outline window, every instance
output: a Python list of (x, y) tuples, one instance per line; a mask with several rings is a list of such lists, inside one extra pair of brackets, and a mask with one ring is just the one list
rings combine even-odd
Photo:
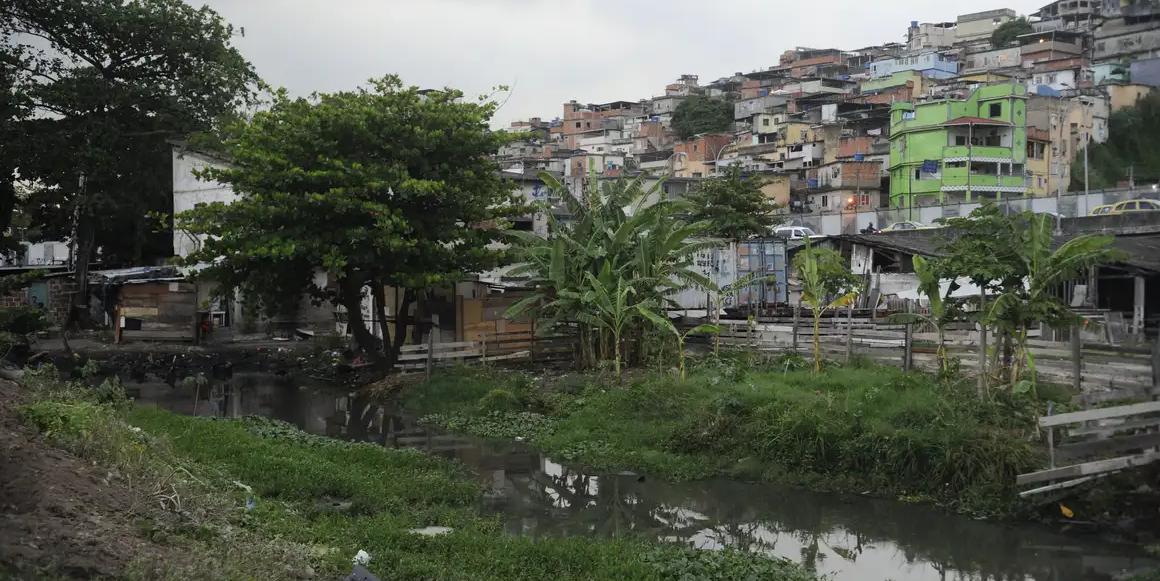
[(955, 146), (965, 146), (968, 138), (964, 135), (956, 135), (955, 138)]
[(589, 122), (585, 122), (586, 129), (587, 128), (591, 128), (591, 123)]
[(698, 146), (699, 145), (695, 144), (693, 146), (693, 151), (696, 152), (698, 151)]
[(904, 111), (902, 114), (902, 119), (905, 120), (914, 120), (915, 118), (915, 112), (911, 111)]
[(827, 195), (823, 195), (822, 197), (821, 195), (821, 205), (824, 209), (825, 208), (829, 206), (829, 202), (828, 197)]
[(578, 129), (582, 127), (582, 123), (578, 121), (577, 121), (575, 125), (576, 128)]
[(768, 118), (763, 118), (763, 126), (769, 126), (770, 124), (770, 119)]
[(917, 180), (921, 180), (921, 169), (919, 168), (920, 169), (915, 169), (914, 174), (914, 179)]
[(1002, 103), (993, 103), (989, 105), (989, 116), (992, 118), (1000, 117), (1002, 113)]

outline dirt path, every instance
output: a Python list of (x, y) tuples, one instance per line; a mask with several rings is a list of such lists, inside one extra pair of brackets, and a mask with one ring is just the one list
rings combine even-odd
[(158, 547), (143, 539), (129, 514), (131, 499), (128, 489), (98, 467), (46, 444), (34, 430), (22, 424), (16, 414), (20, 388), (10, 381), (0, 380), (0, 578), (39, 579), (46, 577), (97, 578), (119, 575), (131, 560), (158, 552)]

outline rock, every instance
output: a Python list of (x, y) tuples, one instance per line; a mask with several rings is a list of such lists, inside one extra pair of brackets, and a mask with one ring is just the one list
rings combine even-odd
[(408, 530), (412, 533), (430, 537), (442, 535), (450, 533), (453, 529), (441, 526), (430, 526), (426, 527)]

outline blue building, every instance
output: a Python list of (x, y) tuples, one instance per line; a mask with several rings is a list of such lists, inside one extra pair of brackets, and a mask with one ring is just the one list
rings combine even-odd
[(913, 70), (928, 78), (943, 79), (957, 76), (959, 72), (958, 61), (937, 52), (927, 52), (921, 54), (891, 58), (873, 62), (867, 65), (867, 70), (872, 78), (888, 77), (899, 72)]

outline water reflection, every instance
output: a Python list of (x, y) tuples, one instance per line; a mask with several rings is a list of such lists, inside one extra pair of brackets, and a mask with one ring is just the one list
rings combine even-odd
[(255, 373), (240, 373), (212, 380), (203, 390), (146, 381), (135, 386), (138, 400), (183, 413), (203, 415), (260, 415), (285, 420), (313, 433), (378, 442), (386, 446), (416, 448), (461, 461), (476, 472), (485, 486), (484, 510), (500, 516), (508, 533), (534, 536), (643, 535), (703, 548), (731, 547), (789, 558), (836, 580), (1018, 580), (1057, 581), (1107, 579), (1159, 564), (1134, 547), (1063, 535), (1037, 526), (1005, 526), (948, 515), (938, 510), (879, 499), (814, 493), (785, 487), (720, 480), (673, 484), (630, 474), (589, 474), (555, 462), (517, 443), (494, 443), (427, 431), (407, 417), (352, 394), (307, 381)]

